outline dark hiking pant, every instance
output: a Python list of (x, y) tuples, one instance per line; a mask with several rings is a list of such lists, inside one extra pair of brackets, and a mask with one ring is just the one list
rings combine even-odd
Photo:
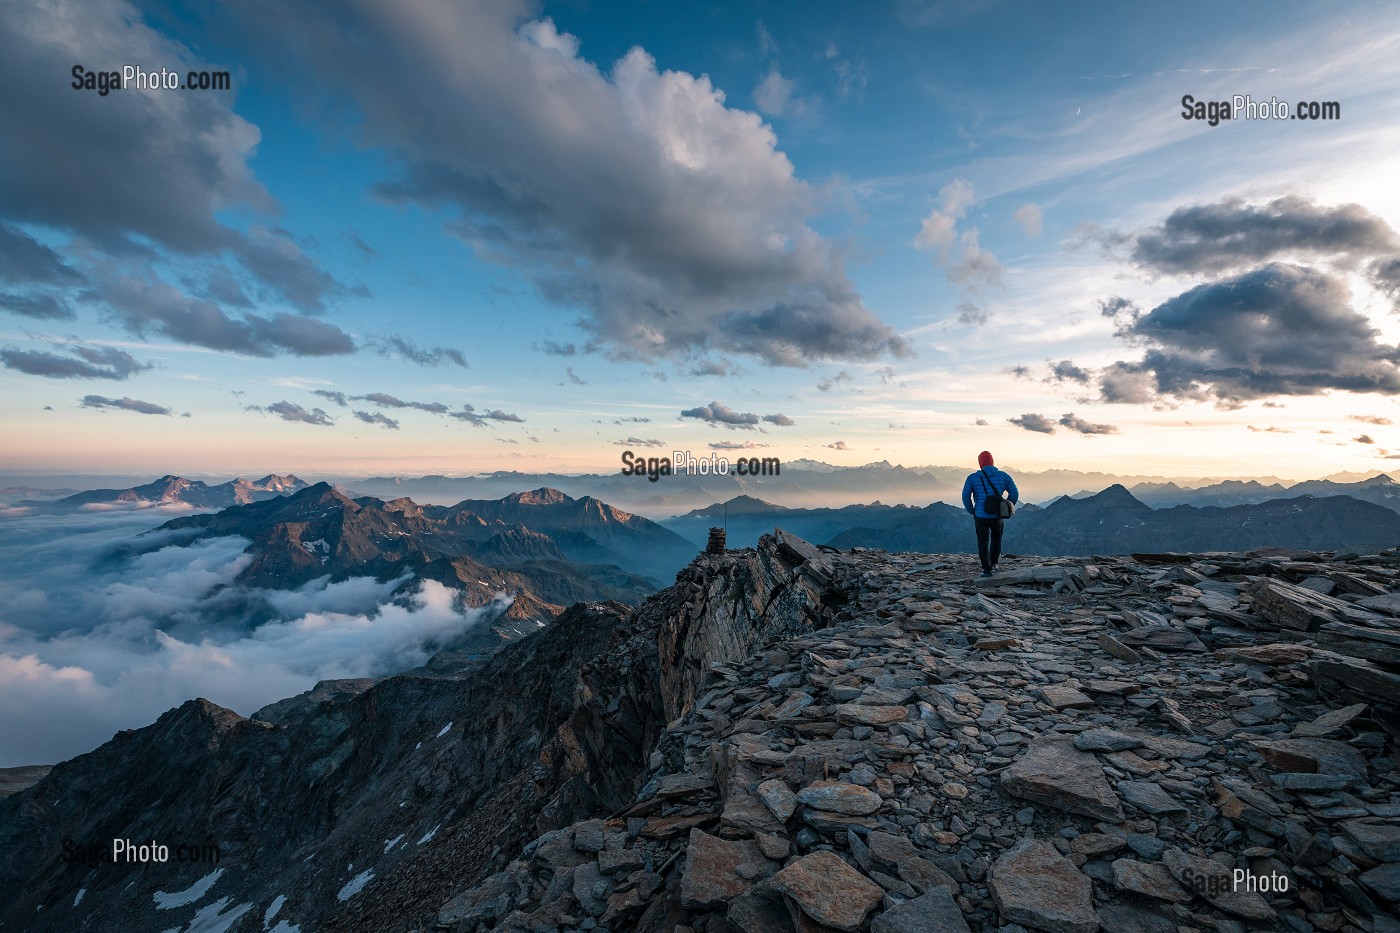
[(1004, 519), (998, 518), (986, 518), (974, 516), (979, 557), (983, 570), (990, 572), (996, 564), (1000, 557), (1004, 525)]

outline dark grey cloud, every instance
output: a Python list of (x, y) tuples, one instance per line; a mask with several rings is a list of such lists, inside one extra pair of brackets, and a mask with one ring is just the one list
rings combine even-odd
[(1116, 320), (1124, 317), (1131, 318), (1136, 317), (1140, 312), (1138, 305), (1130, 300), (1121, 296), (1112, 296), (1099, 300), (1096, 304), (1102, 316)]
[(844, 382), (849, 382), (853, 379), (847, 371), (841, 371), (817, 384), (816, 387), (820, 392), (828, 392), (837, 385)]
[(64, 348), (69, 355), (33, 350), (24, 351), (11, 348), (0, 349), (0, 365), (28, 374), (56, 378), (75, 378), (121, 380), (152, 368), (152, 364), (144, 364), (125, 351), (111, 347), (70, 346)]
[(761, 419), (758, 414), (737, 412), (727, 406), (717, 402), (713, 402), (708, 405), (680, 411), (680, 417), (697, 419), (714, 424), (722, 424), (732, 429), (755, 430)]
[(1011, 423), (1028, 431), (1039, 433), (1051, 434), (1055, 433), (1055, 422), (1045, 416), (1034, 413), (1027, 413), (1022, 415), (1006, 419)]
[(566, 367), (566, 376), (570, 384), (577, 385), (584, 385), (588, 383), (577, 375), (572, 367)]
[(352, 232), (348, 235), (348, 239), (352, 246), (360, 252), (365, 259), (376, 260), (383, 258), (378, 250), (369, 244), (357, 234)]
[(36, 319), (70, 319), (76, 316), (65, 300), (50, 292), (41, 292), (31, 291), (24, 293), (0, 293), (0, 309)]
[(840, 451), (846, 451), (851, 449), (845, 441), (837, 441), (835, 442), (823, 445), (824, 447)]
[(1362, 434), (1353, 438), (1353, 442), (1370, 445), (1375, 443), (1374, 439), (1369, 435), (1365, 434)]
[(631, 423), (649, 423), (653, 420), (648, 417), (638, 416), (629, 416), (616, 419), (611, 423), (620, 425)]
[(658, 439), (643, 439), (635, 437), (629, 437), (624, 440), (614, 441), (615, 446), (631, 447), (664, 448), (666, 443)]
[(1364, 316), (1352, 309), (1350, 292), (1342, 276), (1282, 263), (1272, 264), (1188, 290), (1144, 314), (1119, 318), (1119, 336), (1145, 348), (1141, 360), (1116, 362), (1099, 374), (1103, 400), (1114, 402), (1213, 400), (1226, 408), (1269, 395), (1311, 395), (1333, 390), (1400, 395), (1400, 349), (1379, 341), (1379, 333)]
[(1033, 374), (1029, 366), (1022, 365), (1013, 365), (1004, 370), (1008, 375), (1018, 379), (1031, 379)]
[(387, 416), (380, 412), (373, 413), (361, 410), (355, 410), (353, 413), (358, 420), (373, 425), (377, 424), (387, 429), (394, 430), (399, 430), (400, 426), (398, 421)]
[(1380, 416), (1366, 415), (1349, 415), (1348, 420), (1379, 426), (1390, 426), (1394, 422), (1389, 418)]
[(402, 337), (390, 335), (370, 338), (367, 345), (384, 357), (399, 357), (421, 366), (440, 366), (448, 363), (467, 369), (469, 364), (461, 350), (443, 347), (424, 348)]
[(1271, 259), (1302, 255), (1339, 260), (1351, 264), (1363, 259), (1380, 257), (1392, 262), (1400, 260), (1400, 236), (1382, 219), (1356, 203), (1325, 207), (1307, 198), (1292, 194), (1261, 205), (1250, 204), (1239, 198), (1228, 198), (1213, 204), (1184, 207), (1172, 212), (1160, 226), (1135, 233), (1130, 239), (1132, 259), (1153, 270), (1172, 273), (1216, 273), (1254, 265)]
[(284, 400), (265, 406), (247, 406), (247, 410), (276, 415), (286, 421), (296, 423), (302, 423), (320, 426), (331, 426), (335, 422), (323, 409), (315, 408), (308, 410), (297, 404)]
[(39, 242), (18, 227), (0, 221), (0, 282), (21, 284), (74, 285), (82, 282), (83, 276), (69, 265), (51, 248)]
[(365, 289), (349, 289), (312, 261), (290, 232), (284, 229), (253, 225), (234, 242), (233, 250), (242, 265), (271, 293), (305, 312), (323, 313), (328, 300), (342, 297), (354, 291), (367, 296)]
[[(523, 2), (463, 4), (432, 0), (383, 7), (262, 2), (237, 7), (232, 14), (274, 46), (273, 55), (312, 76), (304, 88), (332, 87), (359, 108), (361, 141), (385, 153), (395, 170), (374, 192), (390, 202), (420, 205), (451, 217), (448, 228), (486, 259), (516, 269), (534, 283), (545, 298), (583, 316), (580, 324), (614, 355), (648, 360), (714, 350), (750, 354), (775, 365), (800, 366), (820, 359), (863, 359), (910, 353), (909, 343), (868, 310), (846, 274), (844, 246), (816, 232), (809, 222), (821, 204), (817, 191), (797, 177), (771, 130), (753, 113), (728, 107), (707, 78), (659, 69), (645, 51), (635, 47), (605, 72), (580, 54), (579, 44)], [(424, 42), (424, 35), (455, 37), (452, 43)]]
[(974, 423), (975, 426), (989, 426), (990, 424), (986, 419), (978, 418)]
[(414, 409), (435, 414), (445, 414), (450, 411), (449, 407), (443, 403), (433, 402), (406, 401), (385, 393), (375, 393), (350, 397), (355, 400), (368, 401), (380, 407)]
[(1049, 364), (1050, 373), (1044, 382), (1071, 382), (1086, 385), (1092, 381), (1092, 373), (1068, 360), (1063, 360)]
[(23, 5), (7, 10), (6, 28), (0, 36), (0, 86), (28, 88), (24, 98), (0, 110), (0, 161), (0, 215), (14, 222), (38, 225), (72, 234), (101, 258), (119, 257), (151, 266), (165, 254), (219, 268), (231, 260), (250, 272), (263, 296), (283, 300), (303, 312), (317, 312), (346, 289), (324, 270), (287, 231), (256, 222), (243, 229), (223, 223), (220, 213), (236, 209), (258, 218), (276, 217), (280, 207), (248, 165), (262, 137), (258, 128), (232, 111), (234, 93), (74, 92), (68, 79), (34, 82), (25, 77), (53, 72), (56, 63), (79, 62), (94, 68), (113, 68), (125, 63), (187, 62), (193, 67), (238, 69), (227, 63), (208, 60), (147, 23), (136, 8), (119, 0), (58, 0), (52, 3)]
[(168, 416), (174, 414), (170, 408), (153, 403), (127, 397), (117, 399), (91, 394), (84, 397), (81, 401), (81, 407), (88, 408), (108, 408), (128, 411), (150, 415), (163, 415)]
[(464, 421), (477, 427), (489, 426), (491, 422), (505, 422), (524, 423), (524, 419), (515, 414), (505, 412), (501, 410), (493, 410), (485, 412), (478, 412), (473, 405), (465, 404), (461, 410), (449, 412), (448, 417), (458, 420)]
[(768, 423), (782, 427), (793, 426), (796, 422), (784, 414), (780, 413), (763, 415), (761, 419), (764, 423)]
[(720, 441), (709, 443), (707, 446), (711, 449), (719, 451), (759, 449), (769, 447), (769, 444), (750, 441), (739, 442), (737, 441)]
[(1078, 433), (1088, 435), (1101, 435), (1118, 433), (1117, 427), (1109, 424), (1096, 424), (1079, 417), (1072, 413), (1066, 413), (1058, 420), (1060, 425)]
[(333, 402), (340, 407), (348, 407), (347, 395), (343, 392), (331, 390), (318, 389), (312, 393)]
[(546, 353), (559, 356), (576, 356), (579, 352), (579, 348), (573, 343), (562, 344), (554, 341), (546, 340), (536, 344), (536, 347)]
[(356, 349), (350, 336), (333, 324), (296, 314), (276, 312), (269, 316), (247, 313), (240, 316), (229, 315), (214, 300), (195, 298), (148, 273), (119, 270), (109, 265), (102, 268), (84, 297), (107, 304), (122, 324), (140, 336), (152, 331), (176, 341), (210, 349), (264, 357), (284, 352), (300, 356), (325, 356), (349, 354)]

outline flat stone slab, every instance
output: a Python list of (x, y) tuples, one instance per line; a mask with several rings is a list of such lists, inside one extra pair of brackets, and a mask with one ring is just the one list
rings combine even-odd
[(805, 916), (823, 925), (844, 931), (857, 931), (868, 915), (880, 905), (884, 895), (883, 889), (830, 851), (818, 850), (792, 863), (772, 877), (773, 887), (791, 900)]
[(1179, 812), (1185, 812), (1186, 808), (1156, 783), (1149, 781), (1120, 781), (1116, 787), (1123, 800), (1151, 815), (1160, 815)]
[(876, 917), (871, 926), (871, 933), (972, 933), (952, 894), (942, 887), (934, 888), (917, 898), (892, 907)]
[(1069, 708), (1088, 708), (1096, 705), (1094, 700), (1076, 688), (1063, 685), (1047, 685), (1039, 688), (1039, 692), (1047, 703), (1057, 710)]
[(873, 726), (884, 726), (904, 720), (908, 714), (907, 708), (903, 706), (856, 704), (841, 704), (833, 707), (833, 712), (838, 721), (848, 724)]
[(1093, 907), (1092, 882), (1046, 840), (1025, 839), (1002, 855), (992, 866), (988, 887), (1003, 920), (1054, 933), (1097, 933), (1101, 923)]
[(1155, 899), (1172, 902), (1182, 902), (1190, 900), (1192, 895), (1182, 888), (1165, 866), (1121, 857), (1112, 863), (1114, 884), (1121, 889)]
[(1189, 631), (1169, 625), (1148, 625), (1121, 634), (1118, 641), (1131, 647), (1148, 647), (1158, 651), (1202, 653), (1207, 650), (1205, 645)]
[(1232, 870), (1212, 860), (1195, 856), (1169, 845), (1163, 852), (1162, 863), (1182, 887), (1216, 907), (1236, 916), (1257, 920), (1270, 920), (1275, 918), (1275, 912), (1260, 894), (1246, 891), (1235, 891)]
[(1070, 736), (1043, 736), (1034, 740), (1026, 751), (1002, 773), (1001, 788), (1013, 796), (1069, 812), (1115, 823), (1122, 821), (1124, 817), (1120, 801), (1105, 777), (1102, 767), (1094, 755), (1076, 749)]
[(879, 794), (859, 785), (835, 781), (816, 781), (801, 790), (796, 795), (798, 802), (823, 811), (861, 816), (871, 814), (879, 810), (882, 800)]
[(797, 798), (785, 782), (779, 779), (771, 779), (758, 784), (757, 791), (759, 798), (779, 821), (785, 823), (796, 810)]
[(1144, 743), (1141, 739), (1107, 728), (1094, 728), (1078, 734), (1074, 739), (1074, 746), (1082, 751), (1093, 752), (1116, 752), (1143, 747)]
[(772, 875), (776, 866), (764, 856), (758, 846), (750, 840), (728, 840), (715, 837), (697, 828), (691, 831), (686, 854), (686, 867), (681, 883), (681, 904), (688, 909), (721, 907), (745, 892), (756, 880)]
[(1395, 903), (1400, 903), (1400, 863), (1391, 863), (1381, 865), (1364, 873), (1360, 877), (1361, 882), (1388, 902)]
[(1354, 719), (1364, 713), (1369, 706), (1364, 703), (1359, 703), (1343, 708), (1329, 711), (1311, 722), (1299, 723), (1292, 731), (1291, 736), (1301, 738), (1311, 737), (1315, 738), (1326, 737), (1339, 731)]
[(1346, 834), (1370, 856), (1382, 862), (1400, 862), (1400, 826), (1392, 824), (1376, 823), (1358, 819), (1343, 822), (1342, 827)]

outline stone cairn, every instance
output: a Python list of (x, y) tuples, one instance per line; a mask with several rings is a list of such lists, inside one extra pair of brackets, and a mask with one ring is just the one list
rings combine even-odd
[(708, 542), (706, 548), (706, 553), (711, 554), (716, 554), (723, 553), (726, 549), (726, 530), (722, 528), (714, 527), (709, 529)]
[(546, 833), (444, 906), (434, 929), (472, 933), (481, 929), (781, 933), (812, 931), (1065, 933), (1245, 933), (1249, 931), (1397, 933), (1400, 902), (1400, 555), (1266, 552), (1073, 559), (1007, 558), (1004, 573), (977, 580), (972, 558), (807, 548), (807, 566), (849, 582), (830, 627), (772, 639), (744, 657), (707, 666), (694, 701), (663, 731), (633, 803), (615, 812)]

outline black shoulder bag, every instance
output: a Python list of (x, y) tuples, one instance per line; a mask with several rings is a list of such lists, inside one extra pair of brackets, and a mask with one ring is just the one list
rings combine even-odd
[(984, 511), (991, 512), (993, 516), (1004, 519), (1014, 516), (1014, 504), (1007, 498), (997, 492), (989, 477), (980, 469), (979, 474), (984, 482), (991, 491), (986, 498), (995, 500), (996, 509), (989, 508), (984, 501)]

